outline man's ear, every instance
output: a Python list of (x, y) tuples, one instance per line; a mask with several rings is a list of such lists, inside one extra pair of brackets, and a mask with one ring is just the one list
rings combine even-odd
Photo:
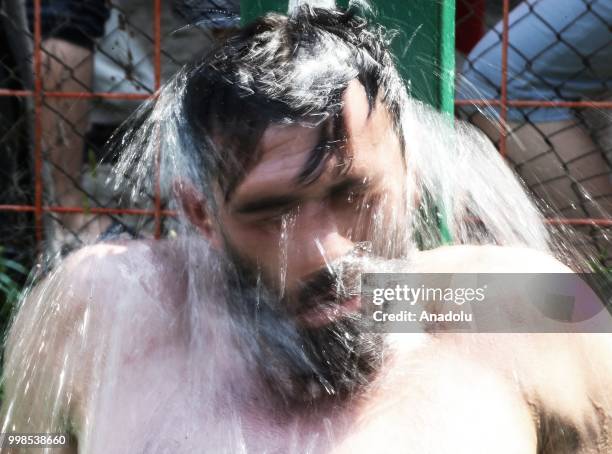
[(172, 188), (178, 202), (187, 219), (196, 227), (215, 249), (221, 250), (221, 238), (212, 216), (208, 211), (206, 200), (202, 194), (191, 182), (184, 180), (173, 181)]

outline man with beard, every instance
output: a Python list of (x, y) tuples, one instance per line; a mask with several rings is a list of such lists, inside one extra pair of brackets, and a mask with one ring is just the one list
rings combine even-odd
[[(523, 247), (452, 246), (417, 252), (409, 233), (412, 201), (424, 203), (425, 195), (413, 195), (406, 186), (413, 155), (402, 124), (402, 86), (385, 45), (385, 34), (352, 12), (303, 8), (289, 17), (267, 14), (228, 39), (199, 63), (185, 70), (128, 129), (122, 140), (121, 172), (147, 161), (160, 162), (162, 179), (174, 190), (182, 227), (176, 240), (103, 244), (79, 250), (30, 294), (16, 316), (7, 347), (2, 432), (69, 432), (70, 443), (54, 451), (96, 453), (224, 452), (228, 453), (485, 452), (511, 453), (610, 452), (611, 403), (608, 392), (612, 375), (610, 337), (581, 335), (373, 334), (361, 324), (362, 302), (357, 291), (360, 272), (386, 270), (393, 259), (411, 273), (504, 272), (570, 272), (549, 255)], [(174, 148), (156, 154), (167, 139)]]

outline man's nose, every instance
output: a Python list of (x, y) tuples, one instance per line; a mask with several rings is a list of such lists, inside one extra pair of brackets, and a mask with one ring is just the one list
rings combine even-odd
[(348, 236), (348, 226), (342, 225), (342, 220), (337, 217), (330, 204), (323, 202), (310, 202), (301, 206), (295, 221), (292, 246), (289, 258), (291, 262), (290, 266), (293, 276), (306, 276), (318, 271), (324, 267), (350, 252), (355, 246)]

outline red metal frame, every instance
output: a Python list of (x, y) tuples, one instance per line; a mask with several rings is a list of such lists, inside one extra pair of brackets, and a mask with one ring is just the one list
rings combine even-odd
[[(161, 0), (155, 0), (154, 7), (154, 49), (155, 91), (157, 93), (161, 86)], [(161, 194), (160, 181), (161, 145), (158, 145), (156, 154), (155, 191), (155, 236), (158, 240), (161, 236), (162, 224)]]
[[(509, 107), (545, 107), (543, 108), (554, 107), (581, 108), (589, 108), (612, 109), (612, 101), (567, 101), (523, 100), (507, 100), (505, 105)], [(455, 105), (472, 105), (485, 106), (489, 105), (494, 106), (500, 106), (504, 103), (500, 100), (492, 99), (455, 99)]]
[[(42, 153), (42, 127), (41, 116), (44, 97), (55, 98), (88, 99), (100, 98), (134, 100), (144, 100), (153, 98), (157, 94), (114, 93), (70, 92), (44, 91), (42, 86), (41, 25), (41, 0), (34, 0), (34, 90), (16, 90), (0, 89), (0, 96), (29, 97), (34, 98), (34, 186), (35, 196), (33, 205), (0, 205), (0, 211), (10, 211), (33, 212), (35, 217), (35, 235), (39, 246), (43, 238), (43, 216), (45, 212), (62, 213), (80, 213), (130, 215), (149, 215), (155, 218), (155, 235), (158, 239), (161, 235), (163, 217), (176, 215), (175, 211), (162, 210), (159, 166), (161, 159), (161, 146), (158, 150), (156, 159), (157, 165), (154, 200), (154, 210), (137, 209), (97, 208), (55, 206), (43, 206)], [(502, 127), (499, 149), (501, 154), (505, 156), (507, 145), (507, 113), (509, 107), (544, 107), (593, 108), (612, 109), (612, 101), (545, 101), (508, 99), (507, 83), (508, 79), (508, 57), (510, 0), (503, 0), (502, 57), (501, 68), (502, 74), (500, 99), (470, 99), (456, 100), (455, 105), (488, 105), (500, 107), (500, 120)], [(154, 22), (153, 26), (154, 40), (154, 67), (155, 93), (159, 90), (161, 83), (161, 0), (154, 0)], [(583, 219), (551, 218), (546, 221), (552, 224), (566, 224), (580, 226), (586, 225), (612, 227), (612, 219), (582, 218)]]
[[(78, 92), (66, 92), (44, 91), (44, 97), (53, 98), (89, 99), (97, 98), (100, 99), (114, 99), (137, 100), (147, 100), (154, 96), (154, 94), (122, 93)], [(0, 96), (29, 97), (35, 96), (36, 91), (22, 90), (18, 90), (0, 89)]]
[(42, 107), (43, 98), (41, 64), (42, 63), (41, 48), (42, 29), (41, 22), (41, 0), (34, 0), (34, 96), (35, 100), (34, 137), (34, 167), (35, 189), (35, 230), (36, 240), (39, 247), (43, 238), (43, 221), (42, 198), (43, 194), (42, 179)]

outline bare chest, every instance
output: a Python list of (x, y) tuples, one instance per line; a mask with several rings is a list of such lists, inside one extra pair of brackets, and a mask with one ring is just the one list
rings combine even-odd
[[(331, 453), (358, 452), (353, 445), (349, 452), (345, 446), (348, 439), (376, 439), (376, 445), (389, 452), (402, 452), (401, 433), (405, 423), (392, 409), (402, 407), (401, 402), (381, 402), (380, 406), (387, 409), (383, 418), (386, 432), (398, 435), (386, 438), (373, 429), (373, 425), (361, 423), (368, 418), (352, 407), (345, 410), (319, 414), (315, 417), (297, 413), (287, 417), (272, 417), (267, 413), (257, 411), (258, 394), (252, 396), (253, 401), (249, 411), (234, 403), (233, 395), (242, 391), (239, 387), (241, 382), (230, 375), (242, 373), (227, 366), (232, 357), (209, 357), (199, 358), (180, 349), (159, 349), (138, 360), (126, 356), (110, 366), (95, 395), (90, 396), (83, 420), (79, 424), (79, 451), (95, 454), (108, 452), (153, 454), (170, 453), (297, 453)], [(363, 452), (372, 452), (371, 448), (364, 445)], [(375, 427), (380, 427), (381, 422), (378, 416)]]
[[(200, 378), (185, 376), (161, 368), (145, 382), (141, 373), (135, 373), (132, 379), (127, 379), (99, 397), (96, 408), (90, 411), (90, 427), (81, 434), (80, 452), (96, 453), (141, 453), (151, 454), (174, 453), (280, 453), (287, 454), (360, 452), (352, 447), (350, 451), (345, 448), (346, 440), (350, 438), (376, 438), (376, 445), (384, 451), (401, 453), (403, 444), (399, 438), (383, 438), (373, 432), (371, 437), (366, 434), (373, 428), (355, 422), (355, 418), (340, 414), (322, 414), (314, 418), (307, 418), (300, 415), (284, 418), (270, 418), (269, 414), (244, 411), (240, 406), (232, 404), (231, 396), (219, 397), (217, 393), (230, 392)], [(387, 432), (401, 433), (402, 421), (398, 421), (390, 412), (384, 419)], [(363, 452), (372, 452), (370, 447), (363, 446)]]

